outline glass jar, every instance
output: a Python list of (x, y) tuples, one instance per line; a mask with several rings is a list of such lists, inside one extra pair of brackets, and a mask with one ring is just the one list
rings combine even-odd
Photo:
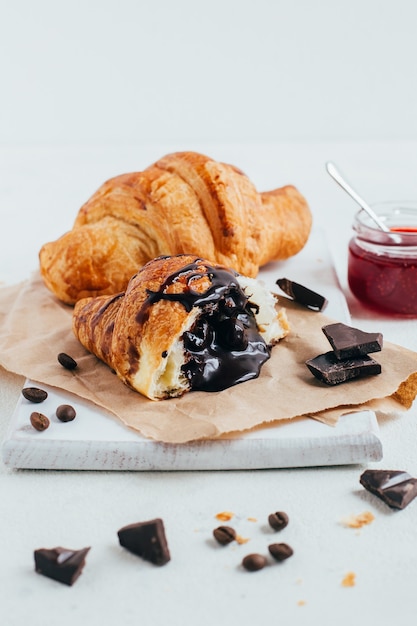
[(389, 228), (391, 232), (384, 232), (375, 224), (365, 211), (361, 210), (355, 215), (353, 226), (355, 233), (349, 243), (348, 264), (348, 283), (353, 294), (364, 304), (382, 313), (405, 317), (417, 317), (417, 202), (386, 202), (373, 205), (373, 209), (382, 222)]

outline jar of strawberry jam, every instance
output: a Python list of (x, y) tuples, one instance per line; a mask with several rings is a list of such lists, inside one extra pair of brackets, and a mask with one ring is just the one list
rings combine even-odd
[(353, 227), (355, 233), (349, 243), (348, 264), (348, 283), (353, 294), (364, 304), (383, 313), (406, 317), (417, 317), (417, 202), (388, 202), (375, 205), (372, 208), (383, 223), (389, 228), (389, 233), (380, 229), (364, 210), (360, 210), (355, 217)]

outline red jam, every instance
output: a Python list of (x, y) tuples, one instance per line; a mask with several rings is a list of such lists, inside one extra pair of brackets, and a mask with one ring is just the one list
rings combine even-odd
[(400, 232), (406, 233), (404, 232), (411, 233), (417, 233), (417, 228), (413, 227), (391, 227), (390, 230), (392, 232), (397, 232), (402, 233)]
[(354, 229), (356, 233), (349, 243), (348, 268), (348, 280), (351, 291), (362, 303), (380, 312), (407, 317), (417, 317), (417, 224), (417, 205), (414, 204), (414, 214), (411, 208), (402, 213), (397, 202), (397, 209), (386, 210), (383, 218), (391, 232), (386, 233), (377, 228), (362, 211), (355, 218)]

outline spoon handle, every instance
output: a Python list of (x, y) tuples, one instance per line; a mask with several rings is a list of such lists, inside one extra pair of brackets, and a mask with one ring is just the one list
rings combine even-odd
[(390, 232), (390, 230), (378, 217), (372, 209), (361, 197), (344, 179), (336, 167), (332, 162), (326, 162), (326, 168), (331, 177), (357, 202), (360, 207), (368, 213), (368, 214), (378, 226), (382, 230), (385, 232)]

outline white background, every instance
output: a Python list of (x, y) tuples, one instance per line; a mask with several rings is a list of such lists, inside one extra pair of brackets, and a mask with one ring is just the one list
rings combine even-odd
[(189, 141), (232, 142), (248, 141), (417, 140), (417, 39), (416, 35), (417, 5), (414, 0), (179, 0), (0, 0), (0, 144), (55, 143), (149, 143), (174, 142), (181, 150)]
[[(385, 339), (417, 350), (415, 320), (396, 321), (372, 314), (353, 299), (346, 286), (347, 243), (356, 206), (325, 173), (324, 161), (334, 160), (369, 201), (417, 197), (417, 92), (415, 62), (417, 57), (416, 0), (305, 0), (119, 1), (0, 0), (0, 285), (24, 279), (37, 267), (38, 249), (70, 228), (80, 206), (108, 177), (148, 165), (169, 150), (196, 149), (241, 167), (261, 190), (293, 182), (307, 197), (317, 226), (325, 228), (354, 324), (366, 330), (383, 332)], [(0, 464), (0, 536), (3, 540), (0, 567), (0, 623), (15, 626), (73, 625), (224, 626), (283, 623), (298, 626), (369, 624), (407, 626), (415, 623), (416, 539), (417, 501), (397, 514), (359, 487), (360, 466), (242, 472), (75, 472), (13, 471)], [(159, 516), (164, 518), (173, 562), (158, 571), (120, 549), (115, 532), (122, 525)], [(403, 417), (379, 420), (384, 449), (383, 469), (402, 469), (417, 477), (417, 425), (415, 404)], [(33, 572), (33, 549), (58, 545), (74, 548), (93, 545), (82, 577), (71, 590)], [(294, 546), (294, 557), (283, 565), (246, 575), (239, 564), (246, 550), (263, 552), (272, 536), (265, 521), (272, 510), (286, 510), (292, 521), (278, 539)], [(248, 545), (219, 549), (211, 538), (216, 511), (234, 510), (239, 533), (252, 539)], [(3, 439), (24, 380), (0, 368), (0, 434)], [(341, 519), (366, 510), (376, 515), (373, 524), (357, 532), (341, 525)], [(348, 571), (356, 572), (358, 582), (352, 589), (340, 586)]]

